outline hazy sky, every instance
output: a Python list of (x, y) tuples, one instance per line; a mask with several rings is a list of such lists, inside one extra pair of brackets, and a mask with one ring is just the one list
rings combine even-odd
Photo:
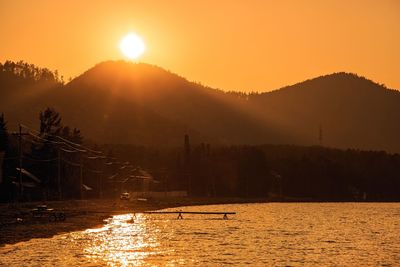
[(190, 0), (140, 1), (38, 0), (0, 0), (0, 63), (7, 59), (22, 60), (55, 70), (67, 77), (76, 76), (101, 61), (124, 58), (118, 47), (120, 39), (131, 30), (142, 36), (148, 48), (140, 61), (157, 65), (197, 82), (226, 90), (267, 91), (320, 75), (341, 71), (354, 72), (400, 90), (400, 0), (330, 0), (254, 1)]

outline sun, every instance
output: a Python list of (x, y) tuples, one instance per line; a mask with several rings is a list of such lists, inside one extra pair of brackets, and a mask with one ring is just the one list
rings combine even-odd
[(142, 55), (144, 53), (145, 49), (145, 44), (142, 38), (138, 35), (134, 33), (130, 33), (126, 35), (125, 35), (120, 42), (119, 46), (121, 51), (123, 55), (130, 59), (136, 59)]

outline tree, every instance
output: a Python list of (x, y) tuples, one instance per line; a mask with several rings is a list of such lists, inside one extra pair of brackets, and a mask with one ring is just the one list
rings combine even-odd
[(31, 147), (31, 153), (30, 157), (34, 159), (34, 160), (29, 167), (36, 176), (40, 178), (45, 190), (45, 198), (51, 197), (50, 193), (55, 192), (58, 185), (56, 177), (57, 177), (57, 164), (54, 159), (58, 156), (57, 147), (53, 144), (57, 141), (56, 137), (62, 133), (63, 128), (61, 122), (61, 115), (54, 109), (49, 107), (39, 114), (40, 126), (40, 136), (46, 140), (39, 144), (33, 143)]
[(13, 79), (18, 78), (23, 79), (30, 82), (48, 82), (58, 84), (64, 84), (63, 78), (56, 69), (54, 72), (46, 68), (41, 68), (36, 66), (32, 64), (29, 64), (23, 61), (15, 62), (8, 60), (3, 64), (0, 63), (0, 74), (9, 79)]
[(62, 128), (61, 133), (61, 137), (62, 137), (74, 143), (78, 144), (82, 144), (83, 142), (83, 138), (79, 129), (75, 128), (74, 128), (72, 132), (71, 131), (69, 126), (66, 126)]
[(45, 111), (41, 112), (40, 113), (40, 133), (43, 135), (58, 135), (60, 134), (62, 129), (63, 129), (61, 125), (61, 115), (52, 108), (48, 107)]
[(81, 131), (79, 129), (75, 128), (74, 129), (72, 133), (71, 141), (78, 144), (82, 144), (83, 142), (83, 138), (81, 134)]
[(63, 128), (61, 132), (61, 136), (64, 138), (69, 140), (70, 136), (70, 132), (71, 132), (69, 127), (67, 126), (63, 127)]
[(4, 114), (2, 113), (0, 116), (0, 151), (6, 151), (8, 142), (8, 135), (7, 131), (6, 122), (4, 118)]
[[(13, 194), (15, 191), (10, 177), (12, 173), (13, 174), (16, 167), (16, 161), (4, 161), (3, 162), (4, 158), (0, 158), (0, 201), (9, 201), (14, 198)], [(8, 141), (8, 135), (7, 131), (6, 122), (4, 118), (4, 114), (0, 114), (0, 157), (4, 157), (10, 156), (10, 147)]]

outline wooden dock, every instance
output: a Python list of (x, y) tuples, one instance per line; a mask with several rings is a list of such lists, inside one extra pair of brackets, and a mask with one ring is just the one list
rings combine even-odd
[(183, 214), (195, 214), (212, 215), (223, 215), (223, 219), (228, 219), (228, 216), (226, 215), (233, 215), (237, 213), (235, 212), (206, 212), (188, 211), (147, 211), (142, 213), (147, 214), (178, 214), (177, 220), (178, 219), (183, 219), (182, 213)]

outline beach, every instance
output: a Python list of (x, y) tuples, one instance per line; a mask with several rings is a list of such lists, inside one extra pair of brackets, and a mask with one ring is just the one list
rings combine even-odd
[[(217, 204), (239, 203), (266, 202), (262, 199), (226, 198), (168, 198), (166, 199), (132, 200), (109, 199), (99, 200), (80, 200), (58, 201), (36, 202), (28, 202), (16, 204), (0, 204), (0, 246), (7, 244), (13, 244), (35, 238), (47, 238), (58, 234), (100, 227), (104, 224), (104, 220), (113, 215), (131, 213), (138, 213), (146, 211), (185, 206)], [(64, 212), (66, 216), (66, 221), (60, 221), (50, 222), (48, 217), (38, 218), (33, 218), (31, 214), (32, 209), (43, 204), (57, 212)]]

